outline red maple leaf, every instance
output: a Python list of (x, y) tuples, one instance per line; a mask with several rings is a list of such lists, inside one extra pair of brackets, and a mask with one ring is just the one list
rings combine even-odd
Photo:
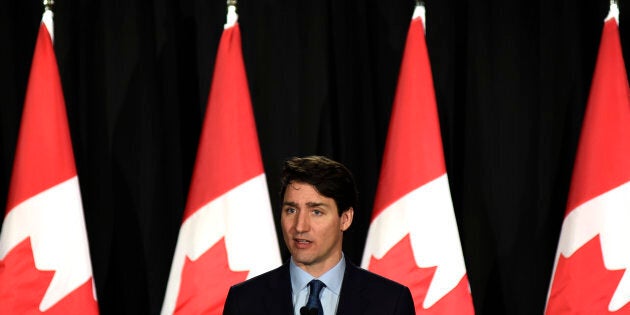
[(625, 270), (608, 270), (604, 265), (599, 234), (569, 257), (560, 256), (557, 265), (547, 307), (546, 314), (630, 314), (630, 303), (615, 312), (609, 312), (608, 306)]
[(4, 260), (0, 260), (0, 307), (0, 314), (98, 314), (98, 308), (94, 296), (91, 278), (78, 288), (66, 296), (44, 312), (40, 311), (39, 306), (48, 287), (56, 271), (38, 270), (35, 265), (30, 236), (12, 249), (7, 255)]
[(229, 269), (226, 248), (224, 238), (222, 238), (206, 252), (200, 256), (197, 260), (193, 261), (187, 257), (182, 270), (181, 284), (174, 314), (221, 314), (226, 297), (230, 286), (245, 280), (249, 272), (248, 271), (236, 272)]
[(407, 234), (401, 241), (390, 249), (381, 259), (371, 258), (369, 266), (370, 270), (409, 287), (413, 297), (417, 314), (474, 314), (474, 311), (470, 292), (468, 288), (468, 280), (465, 274), (456, 287), (430, 307), (426, 309), (422, 306), (437, 267), (422, 268), (417, 266), (414, 259), (409, 234)]

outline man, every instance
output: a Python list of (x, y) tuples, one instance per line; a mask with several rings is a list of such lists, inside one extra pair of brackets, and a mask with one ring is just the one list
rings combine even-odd
[(321, 156), (312, 156), (301, 158), (292, 158), (285, 162), (281, 184), (281, 226), (285, 243), (291, 255), (290, 261), (278, 268), (234, 286), (230, 289), (225, 303), (223, 315), (247, 314), (296, 315), (371, 314), (380, 315), (415, 314), (414, 305), (410, 290), (404, 286), (360, 268), (345, 259), (342, 250), (343, 233), (351, 226), (357, 201), (357, 194), (353, 177), (346, 167), (339, 163)]

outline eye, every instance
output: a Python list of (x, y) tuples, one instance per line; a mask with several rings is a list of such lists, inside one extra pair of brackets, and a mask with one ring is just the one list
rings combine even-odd
[(319, 216), (323, 215), (324, 213), (321, 211), (317, 209), (314, 209), (312, 212), (314, 215)]
[(291, 207), (287, 207), (285, 210), (286, 213), (288, 214), (292, 214), (296, 212), (296, 209)]

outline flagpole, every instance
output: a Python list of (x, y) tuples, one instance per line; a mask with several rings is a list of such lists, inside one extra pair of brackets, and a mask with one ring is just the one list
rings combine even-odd
[(426, 9), (425, 2), (422, 0), (417, 0), (415, 1), (416, 5), (413, 14), (412, 19), (414, 19), (418, 17), (420, 17), (422, 22), (424, 32), (426, 35)]
[(45, 8), (37, 34), (23, 106), (7, 203), (7, 209), (0, 234), (0, 314), (18, 314), (50, 312), (58, 314), (98, 314), (98, 309), (82, 202), (62, 86), (52, 41), (52, 10), (53, 0), (47, 0), (42, 2)]
[[(576, 313), (627, 313), (630, 299), (630, 280), (627, 273), (623, 278), (623, 270), (630, 269), (630, 263), (626, 241), (629, 235), (623, 225), (627, 220), (626, 213), (630, 188), (630, 164), (627, 157), (630, 153), (630, 146), (626, 140), (630, 134), (630, 100), (627, 76), (619, 34), (619, 12), (617, 1), (610, 1), (610, 9), (604, 23), (576, 155), (566, 209), (558, 243), (545, 309), (547, 315), (565, 314), (569, 309)], [(585, 294), (580, 294), (579, 289), (597, 282), (597, 287)], [(609, 278), (605, 282), (603, 274), (620, 272), (619, 278)]]
[(54, 0), (43, 0), (44, 10), (44, 12), (42, 18), (42, 23), (46, 26), (47, 30), (52, 42), (54, 43), (54, 27), (53, 16), (54, 16), (53, 12)]
[(224, 29), (234, 26), (238, 19), (238, 14), (236, 13), (237, 1), (238, 0), (227, 0), (227, 7), (226, 24), (224, 25)]
[(617, 0), (611, 0), (610, 3), (609, 13), (605, 19), (605, 21), (607, 21), (612, 18), (614, 18), (616, 21), (618, 26), (619, 24), (619, 8), (617, 2)]
[(54, 0), (43, 0), (43, 4), (45, 8), (45, 10), (50, 11), (52, 11), (52, 7), (54, 6)]

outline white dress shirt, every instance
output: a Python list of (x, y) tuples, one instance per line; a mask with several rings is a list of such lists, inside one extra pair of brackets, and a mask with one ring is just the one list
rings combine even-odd
[[(341, 260), (331, 269), (317, 279), (323, 282), (325, 286), (320, 295), (320, 300), (322, 304), (324, 315), (332, 315), (336, 314), (346, 263), (343, 253)], [(295, 315), (300, 315), (300, 308), (306, 305), (308, 300), (309, 290), (308, 283), (315, 278), (297, 266), (291, 257), (290, 264), (290, 271), (294, 312)]]

